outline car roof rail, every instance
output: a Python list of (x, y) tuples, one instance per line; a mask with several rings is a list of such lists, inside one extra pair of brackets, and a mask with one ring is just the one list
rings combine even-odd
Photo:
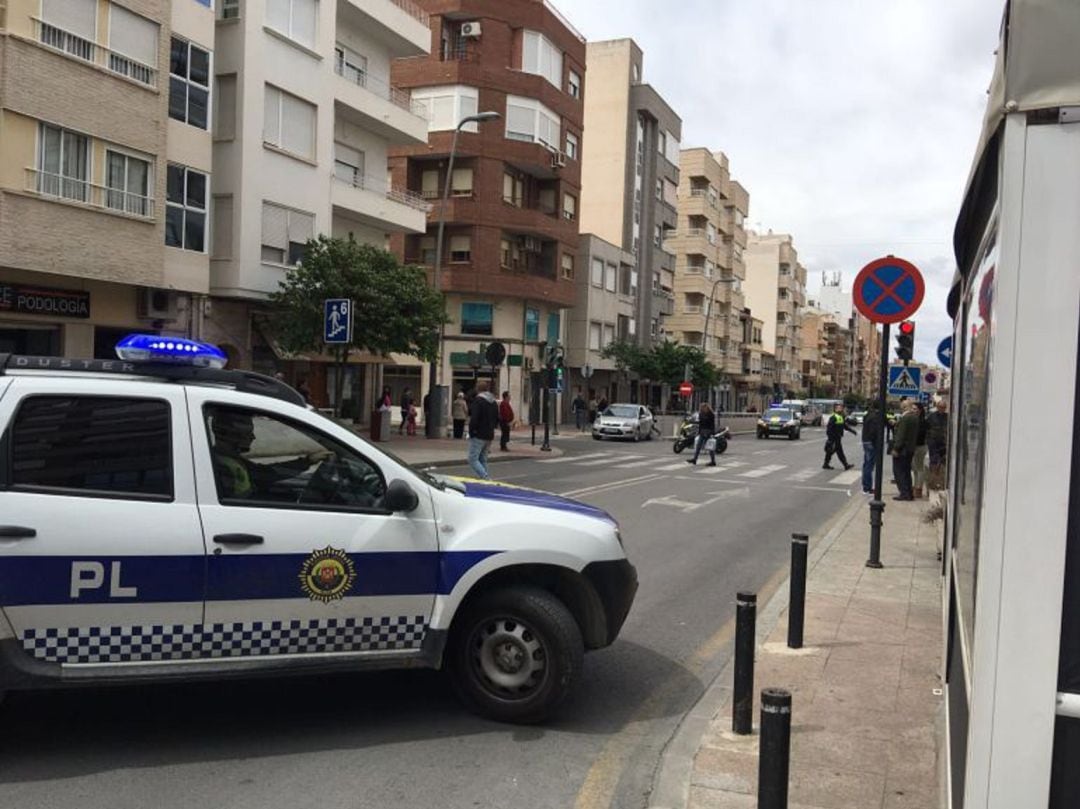
[(238, 391), (271, 397), (307, 408), (307, 404), (302, 395), (289, 385), (272, 377), (246, 370), (230, 370), (152, 361), (105, 360), (34, 356), (0, 353), (0, 376), (12, 370), (76, 372), (101, 373), (148, 377), (181, 383), (207, 383), (228, 386)]

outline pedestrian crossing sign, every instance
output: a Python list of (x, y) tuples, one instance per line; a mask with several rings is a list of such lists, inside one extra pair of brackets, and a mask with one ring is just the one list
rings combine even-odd
[(902, 365), (890, 365), (889, 370), (888, 394), (895, 396), (905, 396), (914, 397), (919, 395), (921, 391), (920, 385), (921, 369), (917, 367), (909, 367)]

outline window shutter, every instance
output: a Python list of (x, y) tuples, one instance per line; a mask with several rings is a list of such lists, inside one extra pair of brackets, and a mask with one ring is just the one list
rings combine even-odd
[(287, 35), (289, 31), (290, 11), (290, 0), (266, 0), (266, 22), (269, 26), (282, 33)]
[(522, 69), (527, 72), (534, 73), (539, 72), (539, 68), (540, 60), (539, 55), (540, 47), (539, 34), (531, 31), (525, 31), (523, 38), (523, 54)]
[(471, 240), (469, 236), (465, 235), (457, 235), (450, 238), (450, 252), (470, 252), (471, 248)]
[(471, 192), (473, 188), (473, 168), (459, 168), (453, 170), (452, 185), (452, 191), (457, 192)]
[(314, 237), (315, 233), (315, 218), (313, 214), (294, 211), (288, 211), (288, 238), (289, 242), (305, 243)]
[(506, 130), (508, 135), (515, 135), (524, 136), (531, 140), (535, 135), (535, 113), (532, 107), (527, 106), (507, 100), (507, 119)]
[(438, 171), (432, 170), (422, 171), (422, 196), (426, 198), (436, 198), (439, 196), (438, 185)]
[(453, 130), (457, 123), (454, 119), (454, 97), (450, 95), (433, 96), (430, 101), (431, 105), (431, 121), (430, 128), (436, 130)]
[(159, 26), (154, 22), (115, 4), (110, 4), (109, 37), (109, 47), (113, 50), (130, 57), (148, 66), (156, 67), (158, 62), (158, 40)]
[(264, 202), (262, 209), (262, 245), (286, 251), (288, 242), (288, 210), (279, 206)]
[(264, 142), (276, 145), (281, 145), (280, 107), (282, 96), (281, 91), (270, 85), (265, 85), (264, 102), (264, 121), (263, 138)]
[(217, 84), (216, 105), (214, 115), (215, 137), (224, 140), (231, 140), (235, 138), (236, 111), (237, 99), (237, 74), (227, 74), (216, 77)]
[(216, 258), (230, 258), (232, 254), (233, 222), (233, 197), (229, 195), (221, 195), (213, 197), (213, 224), (211, 257)]
[(314, 139), (315, 135), (315, 108), (306, 102), (288, 94), (282, 93), (282, 148), (294, 153), (311, 159), (315, 157)]
[(91, 41), (96, 41), (96, 17), (97, 5), (96, 0), (42, 0), (42, 17), (46, 22)]
[(356, 169), (362, 175), (364, 171), (364, 158), (361, 152), (353, 148), (339, 142), (335, 142), (335, 160), (346, 164)]
[(291, 37), (302, 44), (310, 48), (314, 48), (317, 23), (317, 15), (318, 7), (317, 0), (292, 0), (292, 18)]

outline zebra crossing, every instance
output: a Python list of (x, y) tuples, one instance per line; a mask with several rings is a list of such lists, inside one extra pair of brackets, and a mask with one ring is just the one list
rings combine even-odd
[(639, 470), (654, 473), (679, 473), (706, 478), (716, 475), (727, 475), (734, 479), (762, 482), (777, 480), (787, 484), (812, 484), (841, 487), (847, 487), (857, 482), (861, 474), (858, 469), (840, 471), (823, 469), (819, 466), (799, 468), (783, 463), (770, 452), (753, 454), (746, 459), (719, 456), (716, 466), (710, 466), (701, 459), (697, 465), (690, 465), (685, 457), (671, 463), (663, 456), (601, 451), (539, 460), (535, 463), (562, 465), (569, 467), (592, 468), (608, 467), (619, 470)]

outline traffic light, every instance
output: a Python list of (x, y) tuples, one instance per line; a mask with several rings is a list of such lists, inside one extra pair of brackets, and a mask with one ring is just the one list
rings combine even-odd
[(906, 366), (913, 358), (913, 351), (915, 332), (915, 322), (910, 320), (900, 322), (898, 328), (896, 338), (896, 354), (898, 359), (903, 361)]

